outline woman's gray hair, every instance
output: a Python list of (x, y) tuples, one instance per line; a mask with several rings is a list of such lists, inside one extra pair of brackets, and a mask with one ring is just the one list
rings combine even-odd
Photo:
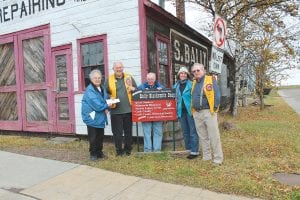
[(153, 72), (149, 72), (146, 76), (146, 78), (151, 77), (155, 79), (156, 81), (156, 74)]
[(89, 73), (89, 77), (91, 81), (94, 76), (95, 73), (96, 75), (96, 73), (100, 74), (100, 77), (102, 77), (102, 74), (100, 70), (99, 69), (95, 69), (93, 70)]

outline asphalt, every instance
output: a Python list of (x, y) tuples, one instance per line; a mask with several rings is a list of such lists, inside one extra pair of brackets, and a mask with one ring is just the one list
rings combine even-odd
[(298, 88), (294, 88), (296, 89), (282, 89), (278, 91), (278, 93), (286, 102), (290, 107), (294, 109), (297, 114), (300, 115), (300, 89)]
[(2, 151), (0, 151), (0, 200), (7, 200), (84, 200), (160, 200), (158, 199), (168, 200), (249, 200), (253, 198), (224, 194), (209, 191), (204, 189), (172, 184), (131, 176), (121, 174), (88, 166), (34, 157), (21, 155)]

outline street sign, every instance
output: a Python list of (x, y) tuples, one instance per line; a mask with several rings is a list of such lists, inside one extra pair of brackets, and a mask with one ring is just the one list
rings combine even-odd
[(215, 15), (215, 18), (213, 31), (214, 37), (213, 41), (213, 45), (221, 49), (224, 49), (225, 44), (225, 40), (227, 31), (226, 27), (226, 23), (223, 18), (222, 18), (217, 15)]
[(210, 64), (210, 69), (209, 71), (211, 72), (218, 73), (220, 74), (222, 70), (223, 59), (223, 55), (224, 53), (220, 50), (214, 46), (213, 45), (212, 50)]

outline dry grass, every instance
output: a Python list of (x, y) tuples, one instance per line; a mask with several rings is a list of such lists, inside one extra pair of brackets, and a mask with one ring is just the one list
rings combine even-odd
[[(106, 143), (104, 148), (108, 158), (99, 162), (90, 162), (88, 159), (88, 143), (84, 140), (79, 140), (64, 144), (54, 144), (49, 142), (49, 138), (14, 136), (0, 135), (0, 149), (9, 151), (84, 164), (90, 165), (96, 167), (131, 175), (160, 180), (166, 182), (186, 185), (204, 188), (215, 191), (261, 198), (268, 199), (300, 199), (300, 186), (293, 187), (282, 184), (273, 178), (272, 174), (279, 172), (300, 173), (300, 117), (279, 97), (273, 92), (271, 96), (266, 98), (266, 104), (274, 105), (262, 111), (259, 110), (258, 106), (252, 106), (245, 108), (239, 108), (239, 114), (236, 119), (226, 115), (221, 116), (222, 120), (229, 121), (236, 124), (239, 129), (232, 131), (226, 131), (222, 130), (221, 137), (225, 159), (224, 164), (218, 167), (213, 166), (210, 162), (205, 162), (200, 159), (191, 160), (187, 160), (184, 154), (174, 154), (167, 152), (172, 148), (166, 147), (164, 153), (158, 154), (143, 154), (134, 152), (132, 156), (126, 157), (115, 157), (114, 148), (111, 143)], [(183, 150), (180, 147), (176, 150)]]

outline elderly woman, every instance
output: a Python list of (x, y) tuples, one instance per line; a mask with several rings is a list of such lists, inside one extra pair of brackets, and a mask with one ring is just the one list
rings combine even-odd
[(105, 157), (102, 151), (103, 145), (104, 129), (107, 122), (107, 118), (106, 114), (110, 105), (105, 102), (108, 97), (106, 90), (101, 85), (101, 79), (102, 75), (99, 70), (96, 69), (91, 71), (89, 75), (91, 83), (87, 87), (82, 100), (82, 110), (81, 112), (83, 121), (87, 126), (89, 144), (90, 160), (94, 161)]
[(191, 159), (197, 158), (199, 154), (198, 150), (199, 142), (199, 138), (196, 129), (191, 109), (191, 95), (192, 83), (190, 79), (190, 74), (186, 67), (181, 67), (177, 74), (177, 81), (174, 85), (173, 87), (176, 91), (177, 112), (177, 116), (180, 122), (184, 140), (186, 150), (190, 150), (190, 155), (186, 158)]

